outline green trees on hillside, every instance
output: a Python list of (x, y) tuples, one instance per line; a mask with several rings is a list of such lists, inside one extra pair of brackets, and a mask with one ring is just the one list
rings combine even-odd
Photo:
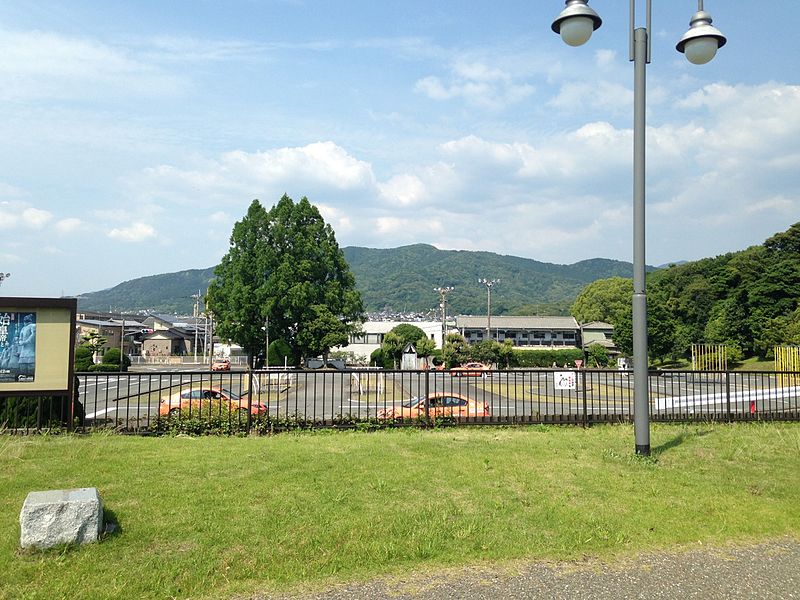
[[(774, 235), (763, 244), (741, 251), (668, 268), (651, 273), (647, 278), (649, 348), (652, 358), (661, 359), (690, 355), (692, 343), (723, 343), (729, 345), (735, 354), (770, 356), (775, 345), (800, 343), (800, 222), (785, 232)], [(614, 341), (624, 352), (631, 353), (631, 281), (614, 278), (591, 283), (581, 292), (573, 305), (573, 314), (579, 321), (606, 320), (615, 326)]]
[(296, 203), (286, 195), (267, 212), (257, 199), (252, 202), (245, 217), (235, 224), (230, 241), (230, 248), (215, 271), (216, 277), (209, 287), (208, 304), (215, 317), (218, 334), (239, 344), (253, 357), (264, 348), (265, 333), (263, 329), (268, 319), (269, 339), (282, 339), (288, 344), (296, 361), (304, 357), (326, 354), (332, 345), (346, 344), (349, 333), (356, 332), (364, 318), (363, 305), (352, 275), (329, 225), (325, 223), (318, 210), (305, 197)]

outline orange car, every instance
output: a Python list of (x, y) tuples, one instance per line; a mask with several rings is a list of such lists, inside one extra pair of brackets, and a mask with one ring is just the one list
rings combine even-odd
[(428, 408), (428, 414), (430, 418), (445, 417), (487, 417), (491, 415), (488, 403), (477, 401), (461, 394), (449, 392), (434, 392), (427, 396), (414, 397), (404, 402), (398, 407), (391, 407), (378, 411), (377, 418), (382, 419), (412, 419), (425, 416), (426, 404)]
[(466, 364), (450, 369), (451, 376), (471, 376), (475, 377), (482, 376), (486, 376), (488, 371), (491, 371), (491, 366), (478, 362), (468, 362)]
[(214, 359), (211, 366), (211, 371), (230, 371), (230, 360), (226, 358), (222, 358), (220, 359)]
[[(237, 411), (246, 418), (248, 410), (248, 401), (246, 395), (239, 395), (225, 388), (211, 387), (193, 387), (184, 389), (169, 396), (161, 398), (159, 404), (159, 416), (190, 412), (200, 414), (219, 414), (224, 408), (233, 412)], [(267, 406), (255, 402), (250, 405), (250, 413), (255, 416), (267, 413)]]

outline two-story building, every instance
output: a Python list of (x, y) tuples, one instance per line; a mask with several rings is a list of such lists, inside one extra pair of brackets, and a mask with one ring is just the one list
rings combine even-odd
[(576, 320), (570, 316), (491, 316), (491, 335), (487, 334), (487, 316), (472, 316), (458, 315), (456, 319), (456, 328), (471, 344), (491, 339), (502, 343), (510, 339), (514, 346), (546, 349), (581, 348), (580, 328)]

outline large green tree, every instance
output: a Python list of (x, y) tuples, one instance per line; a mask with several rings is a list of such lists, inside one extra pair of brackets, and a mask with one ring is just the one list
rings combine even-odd
[(614, 277), (595, 281), (589, 284), (580, 292), (571, 308), (571, 314), (578, 322), (583, 323), (594, 321), (603, 321), (615, 325), (631, 311), (631, 306), (633, 290), (633, 283), (631, 279), (619, 277)]
[(235, 224), (230, 240), (230, 248), (215, 271), (215, 278), (210, 285), (207, 300), (216, 322), (218, 334), (239, 344), (253, 357), (264, 348), (264, 326), (268, 321), (269, 339), (282, 339), (287, 343), (295, 360), (327, 353), (331, 346), (346, 344), (348, 335), (359, 330), (364, 317), (363, 305), (352, 274), (336, 241), (332, 228), (325, 223), (318, 210), (304, 196), (297, 204), (286, 195), (268, 212), (257, 199), (252, 202), (245, 217)]

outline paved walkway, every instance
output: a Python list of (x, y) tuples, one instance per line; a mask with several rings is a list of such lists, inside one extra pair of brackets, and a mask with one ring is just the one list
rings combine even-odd
[(313, 593), (254, 597), (259, 600), (337, 600), (370, 599), (412, 600), (561, 599), (617, 600), (622, 599), (775, 599), (785, 600), (800, 599), (800, 541), (785, 538), (758, 545), (707, 548), (699, 546), (687, 551), (649, 554), (619, 562), (605, 563), (598, 561), (559, 563), (517, 563), (502, 567), (485, 567), (444, 572), (436, 575), (424, 574), (421, 566), (420, 574), (401, 579), (384, 579), (357, 584), (344, 585)]

